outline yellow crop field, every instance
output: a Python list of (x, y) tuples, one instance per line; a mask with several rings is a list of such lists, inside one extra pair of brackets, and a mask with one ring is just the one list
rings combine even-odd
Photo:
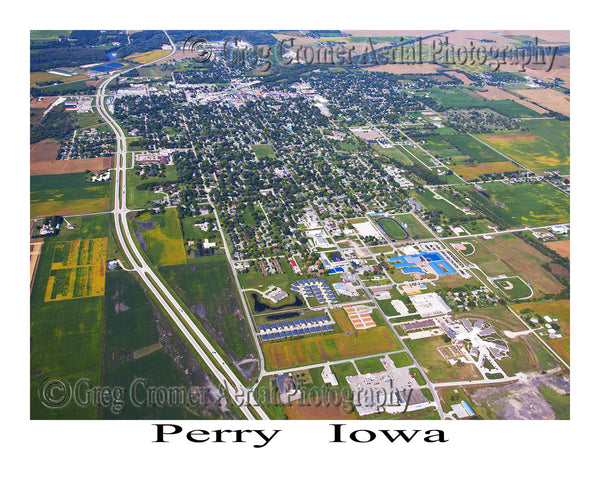
[(164, 50), (158, 49), (160, 50), (154, 50), (147, 52), (132, 55), (125, 57), (125, 60), (141, 64), (145, 64), (162, 58), (170, 53), (170, 50)]
[(104, 295), (106, 251), (107, 247), (107, 238), (98, 238), (94, 239), (78, 240), (60, 242), (56, 244), (50, 275), (46, 289), (45, 301), (53, 301)]

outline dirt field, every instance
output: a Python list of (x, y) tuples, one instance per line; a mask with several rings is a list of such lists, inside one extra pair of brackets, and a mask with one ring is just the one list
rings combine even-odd
[(535, 102), (544, 107), (567, 116), (570, 116), (570, 100), (568, 96), (555, 90), (537, 88), (539, 89), (526, 89), (514, 90), (514, 92)]
[(39, 109), (45, 109), (47, 108), (54, 103), (58, 97), (37, 97), (30, 100), (30, 108)]
[(34, 282), (40, 255), (44, 241), (43, 237), (38, 239), (31, 239), (30, 242), (30, 294)]
[(183, 51), (181, 50), (177, 50), (172, 56), (167, 59), (162, 59), (155, 63), (155, 65), (159, 65), (167, 63), (176, 60), (182, 60), (184, 59), (197, 57), (198, 54), (194, 51), (188, 50)]
[(87, 170), (97, 171), (110, 168), (112, 161), (112, 157), (104, 157), (84, 159), (76, 159), (57, 161), (56, 156), (61, 144), (57, 141), (53, 140), (44, 140), (30, 146), (30, 175), (47, 175), (83, 172)]
[(570, 240), (560, 240), (562, 241), (551, 242), (547, 242), (545, 245), (549, 248), (553, 250), (562, 256), (570, 259)]
[(346, 399), (334, 398), (330, 396), (330, 398), (323, 398), (321, 397), (304, 401), (295, 401), (285, 407), (285, 412), (289, 420), (352, 420), (356, 418), (356, 414), (354, 413), (352, 404)]
[(446, 74), (456, 78), (457, 79), (463, 82), (463, 84), (469, 85), (475, 82), (471, 81), (465, 74), (457, 72), (451, 71), (447, 72), (445, 72)]
[(487, 100), (512, 100), (532, 110), (543, 114), (547, 113), (547, 110), (526, 100), (520, 98), (506, 91), (494, 86), (488, 86), (486, 90), (481, 92), (477, 92), (477, 96), (481, 97)]

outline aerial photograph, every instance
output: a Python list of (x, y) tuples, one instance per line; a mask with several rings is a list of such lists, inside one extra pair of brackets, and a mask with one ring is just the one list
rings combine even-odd
[(421, 420), (448, 420), (443, 426), (471, 420), (570, 420), (570, 358), (570, 30), (29, 30), (30, 167), (29, 172), (30, 301), (29, 328), (29, 419), (34, 420), (220, 420), (318, 420), (363, 426), (361, 420), (406, 421), (420, 429)]

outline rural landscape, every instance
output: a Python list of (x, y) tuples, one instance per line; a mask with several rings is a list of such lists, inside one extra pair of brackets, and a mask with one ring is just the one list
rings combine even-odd
[(568, 31), (481, 31), (207, 30), (31, 30), (30, 40), (30, 419), (223, 420), (570, 420), (570, 39)]

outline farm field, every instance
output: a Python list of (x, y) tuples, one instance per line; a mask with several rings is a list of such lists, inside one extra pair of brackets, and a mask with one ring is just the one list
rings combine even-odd
[(568, 96), (561, 92), (546, 88), (535, 88), (531, 89), (516, 89), (511, 91), (548, 109), (562, 114), (566, 116), (570, 116), (570, 100)]
[(267, 366), (271, 369), (281, 369), (293, 366), (304, 365), (332, 360), (385, 352), (400, 348), (386, 327), (375, 327), (357, 332), (356, 335), (348, 335), (344, 333), (325, 335), (311, 336), (300, 339), (281, 342), (264, 343), (263, 350)]
[(60, 142), (53, 140), (43, 140), (30, 146), (30, 175), (52, 175), (83, 172), (87, 170), (94, 171), (104, 170), (111, 167), (112, 162), (112, 157), (103, 157), (82, 159), (56, 160), (57, 154), (60, 147)]
[(71, 173), (58, 175), (39, 175), (30, 177), (30, 216), (34, 218), (56, 214), (67, 215), (101, 212), (109, 209), (109, 182), (84, 183), (84, 173)]
[(57, 238), (49, 238), (45, 240), (31, 294), (30, 307), (30, 414), (32, 419), (97, 419), (97, 409), (93, 408), (80, 409), (72, 403), (60, 409), (49, 409), (42, 404), (38, 395), (38, 387), (51, 379), (61, 379), (73, 386), (78, 379), (87, 377), (93, 385), (99, 385), (102, 353), (103, 310), (104, 296), (81, 298), (60, 301), (45, 302), (45, 294), (51, 271), (57, 242)]
[(569, 197), (546, 183), (528, 184), (506, 184), (498, 182), (484, 184), (484, 190), (492, 199), (505, 203), (507, 213), (519, 223), (528, 226), (538, 226), (568, 222), (570, 217), (569, 212)]
[(451, 145), (474, 161), (479, 163), (500, 162), (504, 162), (508, 160), (476, 139), (469, 135), (444, 135), (443, 138)]
[[(151, 303), (145, 290), (138, 283), (130, 272), (118, 271), (107, 274), (104, 312), (105, 328), (102, 369), (103, 381), (109, 385), (133, 385), (137, 378), (141, 388), (136, 389), (136, 396), (143, 400), (145, 391), (144, 382), (149, 386), (166, 385), (176, 387), (207, 386), (208, 379), (195, 358), (190, 353), (161, 312)], [(212, 405), (199, 403), (198, 408), (187, 408), (183, 405), (153, 405), (144, 403), (133, 405), (126, 401), (126, 408), (122, 411), (106, 408), (101, 408), (101, 417), (107, 419), (155, 419), (162, 418), (185, 419), (219, 419), (222, 415)], [(184, 360), (185, 367), (178, 361), (178, 357)]]
[(231, 360), (238, 361), (256, 357), (256, 353), (247, 321), (240, 303), (229, 267), (225, 255), (199, 258), (197, 264), (163, 267), (159, 269), (160, 273), (182, 299), (185, 304), (194, 314), (196, 319), (210, 334)]
[(467, 165), (467, 164), (451, 166), (451, 170), (457, 175), (466, 180), (474, 180), (485, 174), (496, 174), (500, 173), (520, 171), (522, 169), (513, 163), (507, 160), (508, 161), (502, 161), (487, 163), (481, 163), (474, 165)]
[(64, 241), (57, 242), (54, 246), (53, 259), (45, 296), (45, 302), (104, 295), (105, 265), (106, 260), (107, 238), (95, 238), (97, 239)]
[(570, 258), (570, 252), (571, 254), (570, 245), (570, 240), (558, 240), (560, 241), (546, 242), (545, 245), (549, 248), (553, 250), (560, 255), (566, 258)]
[(158, 50), (154, 50), (142, 53), (126, 56), (124, 60), (137, 63), (142, 65), (153, 61), (158, 60), (164, 57), (170, 53), (170, 50), (156, 49)]
[(528, 133), (480, 134), (477, 137), (527, 168), (540, 172), (547, 170), (557, 170), (563, 174), (569, 175), (570, 155), (570, 142), (569, 137), (570, 125), (569, 121), (560, 121), (554, 119), (527, 121)]
[(67, 76), (56, 74), (49, 73), (44, 71), (45, 72), (30, 72), (30, 86), (34, 86), (40, 83), (49, 81), (63, 83), (69, 82), (80, 81), (88, 78), (88, 76), (83, 74), (77, 75)]
[(175, 209), (167, 209), (163, 214), (155, 214), (145, 213), (139, 216), (133, 226), (137, 238), (142, 248), (151, 261), (156, 265), (178, 265), (187, 263), (181, 232), (179, 220)]

